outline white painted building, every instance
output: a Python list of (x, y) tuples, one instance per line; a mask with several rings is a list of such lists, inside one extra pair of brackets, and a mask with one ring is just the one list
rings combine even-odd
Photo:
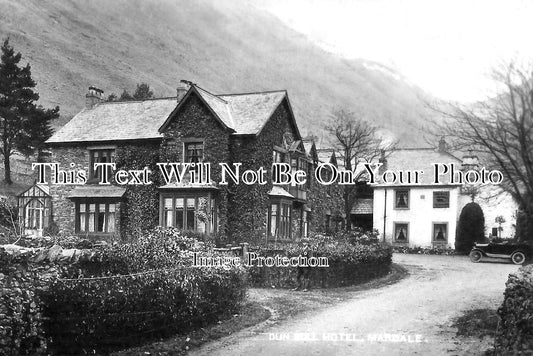
[(437, 246), (454, 248), (456, 227), (462, 208), (468, 203), (473, 200), (481, 206), (485, 215), (486, 227), (485, 232), (487, 237), (492, 233), (494, 227), (499, 228), (499, 224), (494, 222), (497, 216), (503, 216), (506, 222), (502, 226), (501, 237), (514, 237), (514, 216), (517, 206), (508, 194), (493, 194), (497, 188), (493, 186), (483, 186), (473, 199), (463, 184), (450, 184), (450, 175), (438, 175), (440, 184), (434, 184), (435, 180), (434, 163), (453, 164), (458, 171), (462, 168), (463, 161), (445, 151), (442, 144), (440, 150), (421, 148), (396, 150), (388, 157), (380, 172), (388, 170), (394, 171), (419, 170), (423, 171), (418, 182), (404, 183), (386, 183), (382, 181), (374, 186), (373, 209), (373, 226), (386, 240), (394, 245), (414, 247), (418, 246), (425, 247)]

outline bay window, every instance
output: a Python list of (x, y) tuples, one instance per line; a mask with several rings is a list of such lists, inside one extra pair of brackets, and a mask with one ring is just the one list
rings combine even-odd
[(83, 233), (106, 234), (111, 234), (115, 232), (116, 205), (115, 203), (91, 201), (82, 201), (76, 203), (76, 233)]
[(271, 201), (267, 222), (269, 223), (267, 229), (269, 236), (286, 239), (291, 238), (291, 223), (292, 205), (292, 201), (282, 199), (278, 200)]
[(167, 227), (175, 227), (180, 229), (193, 231), (203, 233), (212, 233), (216, 232), (217, 211), (216, 202), (214, 198), (209, 193), (205, 194), (181, 193), (166, 193), (161, 195), (161, 206), (160, 225)]

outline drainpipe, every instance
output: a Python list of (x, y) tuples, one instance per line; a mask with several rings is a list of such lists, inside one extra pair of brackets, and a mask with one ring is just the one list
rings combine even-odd
[(386, 205), (387, 203), (387, 188), (385, 188), (384, 191), (385, 191), (384, 196), (384, 214), (383, 231), (383, 242), (387, 241), (386, 240), (386, 227), (387, 209)]

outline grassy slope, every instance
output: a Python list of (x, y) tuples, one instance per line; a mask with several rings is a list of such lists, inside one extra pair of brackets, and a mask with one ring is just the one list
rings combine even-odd
[(152, 1), (130, 0), (53, 1), (49, 0), (0, 0), (0, 36), (10, 35), (15, 49), (22, 52), (26, 61), (30, 61), (44, 105), (61, 105), (63, 117), (58, 127), (83, 107), (86, 88), (93, 84), (105, 90), (107, 94), (133, 88), (136, 82), (148, 82), (159, 96), (174, 95), (177, 82), (181, 79), (189, 79), (216, 93), (287, 89), (303, 134), (311, 133), (318, 134), (332, 108), (343, 107), (360, 112), (362, 116), (401, 137), (404, 145), (420, 143), (419, 134), (411, 128), (420, 124), (427, 116), (420, 99), (422, 92), (404, 81), (384, 72), (381, 66), (379, 70), (368, 68), (376, 64), (360, 60), (348, 60), (339, 58), (322, 50), (269, 14), (243, 1)]

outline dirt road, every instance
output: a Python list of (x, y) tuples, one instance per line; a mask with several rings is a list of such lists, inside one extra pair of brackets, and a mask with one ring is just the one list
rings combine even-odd
[(303, 313), (292, 319), (266, 327), (260, 327), (235, 334), (221, 340), (207, 344), (195, 351), (193, 355), (399, 355), (469, 355), (482, 352), (482, 347), (474, 341), (466, 342), (455, 338), (456, 329), (452, 327), (453, 320), (466, 310), (480, 308), (497, 308), (503, 300), (503, 293), (508, 274), (519, 269), (514, 264), (486, 263), (473, 264), (464, 256), (436, 256), (395, 254), (394, 261), (408, 269), (409, 276), (397, 283), (377, 289), (355, 292), (349, 300), (316, 312)]

